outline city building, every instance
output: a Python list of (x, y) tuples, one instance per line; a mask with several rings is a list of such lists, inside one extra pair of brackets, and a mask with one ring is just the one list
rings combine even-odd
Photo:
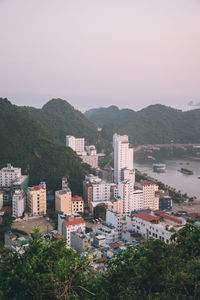
[(170, 238), (172, 234), (180, 229), (185, 225), (186, 221), (182, 219), (172, 216), (162, 211), (159, 211), (154, 214), (152, 213), (150, 214), (143, 212), (138, 213), (131, 216), (126, 216), (127, 224), (127, 228), (130, 233), (133, 231), (140, 234), (146, 241), (150, 238), (163, 240), (166, 243), (170, 243)]
[(58, 217), (58, 233), (63, 235), (66, 242), (66, 247), (69, 248), (71, 247), (71, 233), (74, 232), (85, 233), (85, 222), (84, 220), (79, 214), (75, 213), (69, 215), (65, 215), (63, 212), (59, 212)]
[(139, 181), (141, 182), (137, 183), (137, 187), (143, 191), (143, 205), (142, 209), (146, 209), (157, 210), (159, 209), (159, 197), (156, 192), (158, 191), (158, 186), (154, 183), (147, 181)]
[(78, 252), (86, 251), (89, 247), (89, 245), (90, 245), (88, 236), (84, 233), (80, 233), (80, 232), (73, 231), (72, 233), (71, 231), (71, 248), (73, 248)]
[(68, 187), (68, 179), (65, 177), (63, 177), (62, 180), (62, 190), (69, 188)]
[(159, 196), (159, 210), (172, 210), (172, 200), (170, 196), (166, 195), (162, 196)]
[(3, 206), (3, 193), (4, 192), (0, 191), (0, 210)]
[(45, 215), (46, 213), (46, 184), (43, 182), (41, 182), (40, 185), (32, 187), (29, 187), (27, 190), (27, 203), (28, 209), (29, 211), (32, 216)]
[(99, 236), (100, 233), (100, 235), (104, 235), (106, 240), (106, 244), (110, 245), (108, 244), (116, 242), (119, 240), (119, 235), (118, 231), (114, 226), (110, 225), (102, 225), (99, 229), (98, 227), (96, 232)]
[(57, 211), (61, 211), (65, 213), (66, 214), (70, 214), (72, 211), (72, 203), (71, 190), (68, 188), (61, 190), (55, 192), (55, 210)]
[(66, 136), (66, 146), (67, 146), (71, 148), (79, 155), (86, 155), (85, 148), (85, 139), (83, 138), (76, 138), (73, 136)]
[(89, 206), (91, 202), (99, 201), (101, 200), (106, 201), (110, 201), (110, 187), (111, 187), (110, 183), (107, 183), (103, 181), (97, 176), (90, 174), (90, 175), (85, 177), (85, 181), (83, 183), (83, 195), (85, 203)]
[(13, 195), (12, 200), (12, 215), (17, 218), (22, 217), (25, 209), (26, 197), (26, 196), (23, 190), (17, 189), (16, 189)]
[(118, 240), (121, 240), (122, 236), (122, 231), (126, 230), (127, 228), (127, 224), (125, 215), (120, 213), (115, 212), (111, 210), (107, 210), (106, 213), (106, 224), (115, 227), (118, 231)]
[(114, 181), (115, 183), (119, 183), (123, 178), (122, 170), (126, 168), (130, 170), (133, 170), (133, 148), (130, 148), (127, 135), (124, 135), (122, 136), (115, 133), (113, 136), (114, 159)]
[(96, 147), (94, 145), (90, 145), (85, 147), (87, 152), (88, 156), (96, 156), (97, 154)]
[(12, 183), (16, 180), (21, 177), (21, 168), (14, 168), (11, 164), (7, 164), (7, 167), (2, 168), (0, 171), (0, 187), (10, 187)]
[(77, 212), (84, 212), (84, 202), (82, 198), (82, 197), (75, 195), (76, 196), (72, 197), (72, 203), (71, 205), (72, 209), (71, 208), (72, 213)]

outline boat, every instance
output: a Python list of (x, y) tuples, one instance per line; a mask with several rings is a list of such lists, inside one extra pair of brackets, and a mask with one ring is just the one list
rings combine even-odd
[(165, 172), (166, 168), (166, 164), (160, 163), (157, 163), (153, 164), (153, 171), (155, 172), (162, 173), (160, 172)]
[(187, 175), (193, 175), (193, 171), (185, 168), (181, 168), (180, 172)]

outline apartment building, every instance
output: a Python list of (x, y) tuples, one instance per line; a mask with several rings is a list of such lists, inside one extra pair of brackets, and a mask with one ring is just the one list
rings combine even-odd
[(82, 197), (75, 195), (76, 196), (72, 197), (72, 213), (79, 212), (84, 212), (84, 202)]
[(85, 233), (85, 222), (83, 218), (78, 214), (76, 213), (68, 215), (66, 215), (62, 212), (61, 211), (58, 215), (58, 233), (63, 235), (66, 242), (66, 246), (67, 248), (71, 248), (71, 233), (74, 232)]
[(71, 148), (79, 155), (86, 155), (85, 148), (85, 139), (83, 138), (76, 138), (73, 136), (68, 136), (70, 135), (66, 136), (66, 146), (70, 147)]
[(27, 190), (27, 203), (29, 211), (30, 212), (32, 216), (45, 215), (46, 213), (46, 184), (43, 182), (41, 182), (40, 185), (32, 187), (29, 187)]
[(66, 214), (70, 214), (72, 211), (72, 203), (71, 190), (68, 188), (61, 190), (55, 192), (55, 210), (57, 211), (61, 211), (65, 213)]
[(13, 195), (12, 200), (12, 215), (17, 218), (22, 217), (25, 209), (26, 197), (26, 196), (23, 190), (17, 189), (16, 189)]
[(0, 186), (3, 187), (10, 187), (12, 183), (16, 180), (21, 177), (21, 168), (16, 168), (11, 165), (12, 164), (7, 164), (7, 167), (2, 168), (0, 171)]
[(123, 178), (122, 170), (126, 168), (130, 170), (133, 170), (133, 148), (130, 148), (127, 134), (122, 136), (115, 133), (113, 136), (113, 140), (114, 158), (114, 181), (115, 183), (119, 183)]

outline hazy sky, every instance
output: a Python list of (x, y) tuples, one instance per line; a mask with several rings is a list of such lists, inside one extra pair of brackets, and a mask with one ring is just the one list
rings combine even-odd
[(191, 100), (195, 102), (200, 102), (200, 0), (0, 0), (0, 96), (9, 98), (12, 102), (21, 105), (29, 105), (40, 107), (52, 97), (67, 99), (74, 107), (83, 110), (90, 108), (115, 104), (122, 108), (129, 107), (137, 110), (149, 104), (160, 103), (182, 108)]

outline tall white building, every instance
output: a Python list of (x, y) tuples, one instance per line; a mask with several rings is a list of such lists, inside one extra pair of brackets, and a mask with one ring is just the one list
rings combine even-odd
[(66, 146), (67, 146), (71, 148), (79, 155), (86, 155), (85, 148), (85, 139), (83, 138), (76, 138), (73, 136), (66, 136)]
[(127, 135), (124, 135), (122, 136), (115, 133), (113, 136), (114, 159), (114, 182), (117, 183), (123, 180), (123, 174), (122, 170), (126, 168), (126, 169), (133, 170), (133, 148), (130, 148)]
[(21, 168), (14, 168), (11, 164), (7, 164), (7, 167), (2, 168), (0, 171), (0, 186), (3, 187), (10, 187), (12, 183), (16, 180), (21, 177)]
[[(83, 184), (84, 194), (84, 198), (85, 202), (89, 202), (93, 201), (94, 202), (101, 200), (106, 201), (110, 201), (110, 192), (111, 184), (103, 181), (97, 176), (91, 175), (90, 173), (90, 175), (85, 177), (85, 180)], [(90, 201), (88, 201), (88, 187), (91, 187), (92, 193)]]
[(22, 191), (24, 190), (16, 189), (13, 195), (12, 202), (12, 215), (17, 218), (22, 216), (24, 212), (25, 206), (26, 197), (24, 192)]

